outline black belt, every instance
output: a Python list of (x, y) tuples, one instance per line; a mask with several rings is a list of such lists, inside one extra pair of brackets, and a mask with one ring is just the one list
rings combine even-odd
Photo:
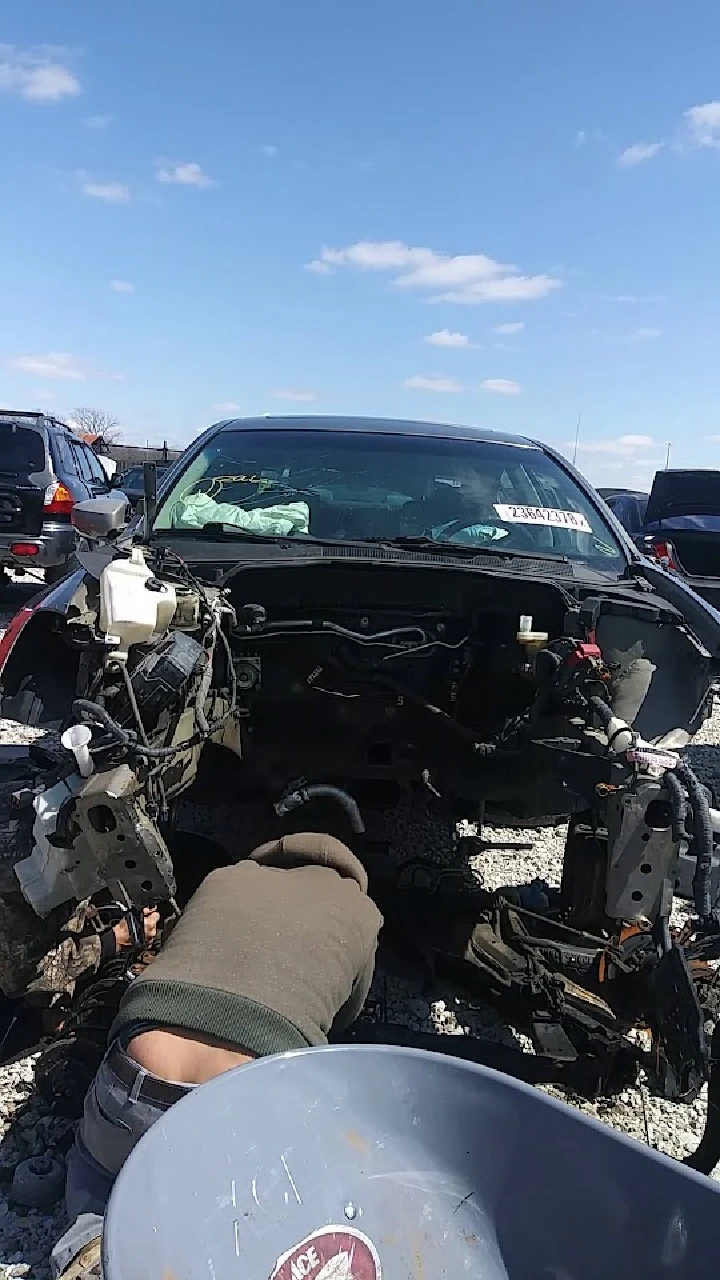
[[(185, 1096), (190, 1090), (189, 1086), (160, 1079), (146, 1072), (142, 1067), (126, 1057), (117, 1042), (110, 1048), (107, 1059), (107, 1064), (117, 1079), (131, 1091), (134, 1101), (149, 1101), (165, 1107), (171, 1106)], [(138, 1077), (142, 1077), (142, 1081), (138, 1088)]]

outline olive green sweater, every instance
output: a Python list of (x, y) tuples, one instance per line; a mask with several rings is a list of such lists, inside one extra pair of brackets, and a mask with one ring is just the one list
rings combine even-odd
[(367, 875), (361, 863), (343, 843), (325, 834), (296, 834), (265, 844), (241, 863), (212, 872), (195, 893), (157, 958), (124, 994), (110, 1036), (128, 1039), (146, 1026), (183, 1028), (260, 1056), (326, 1043), (330, 1028), (347, 1026), (357, 1017), (369, 991), (382, 916), (367, 894)]

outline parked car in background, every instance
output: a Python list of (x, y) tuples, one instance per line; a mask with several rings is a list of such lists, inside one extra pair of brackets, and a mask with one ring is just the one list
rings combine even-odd
[(65, 424), (42, 413), (0, 410), (0, 587), (7, 581), (9, 570), (22, 571), (32, 568), (44, 569), (46, 582), (55, 582), (64, 576), (75, 549), (76, 540), (70, 517), (74, 504), (109, 493), (111, 482), (100, 461), (89, 446), (77, 439)]
[(720, 470), (677, 470), (660, 471), (655, 475), (647, 506), (640, 548), (666, 567), (683, 575), (690, 587), (716, 607), (720, 607)]
[(597, 491), (629, 534), (635, 539), (642, 534), (643, 530), (648, 499), (648, 493), (622, 488), (601, 488)]
[(657, 472), (649, 495), (627, 490), (597, 490), (641, 551), (668, 569), (682, 576), (690, 587), (715, 607), (720, 607), (720, 471), (675, 469)]
[[(144, 466), (140, 464), (129, 468), (120, 474), (115, 483), (125, 494), (128, 499), (132, 513), (135, 514), (143, 498), (144, 488)], [(172, 464), (159, 462), (155, 466), (158, 486)]]

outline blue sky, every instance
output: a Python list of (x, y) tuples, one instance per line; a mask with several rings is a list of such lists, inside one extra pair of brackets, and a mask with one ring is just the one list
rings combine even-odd
[(646, 483), (672, 441), (672, 463), (720, 466), (720, 63), (720, 4), (712, 0), (389, 0), (204, 0), (4, 0), (0, 30), (0, 281), (0, 402), (66, 413), (80, 403), (116, 413), (128, 439), (186, 443), (212, 420), (238, 412), (348, 412), (463, 420), (536, 435), (566, 447), (582, 412), (579, 462), (596, 483)]

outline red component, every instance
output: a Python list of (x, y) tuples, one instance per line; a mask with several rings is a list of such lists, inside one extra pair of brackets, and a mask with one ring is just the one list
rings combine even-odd
[(29, 542), (15, 542), (10, 544), (10, 551), (12, 555), (19, 557), (30, 557), (38, 555), (40, 551), (38, 544)]
[(33, 607), (25, 607), (14, 617), (0, 639), (0, 677), (17, 639), (35, 611)]
[(650, 552), (651, 558), (655, 559), (665, 568), (669, 570), (679, 570), (679, 566), (673, 544), (667, 540), (661, 539), (652, 541)]
[(567, 660), (568, 666), (573, 667), (587, 661), (595, 662), (602, 661), (602, 653), (598, 645), (593, 642), (581, 642), (577, 641)]
[(45, 492), (43, 511), (45, 516), (69, 515), (76, 501), (66, 486), (55, 479), (47, 488)]

